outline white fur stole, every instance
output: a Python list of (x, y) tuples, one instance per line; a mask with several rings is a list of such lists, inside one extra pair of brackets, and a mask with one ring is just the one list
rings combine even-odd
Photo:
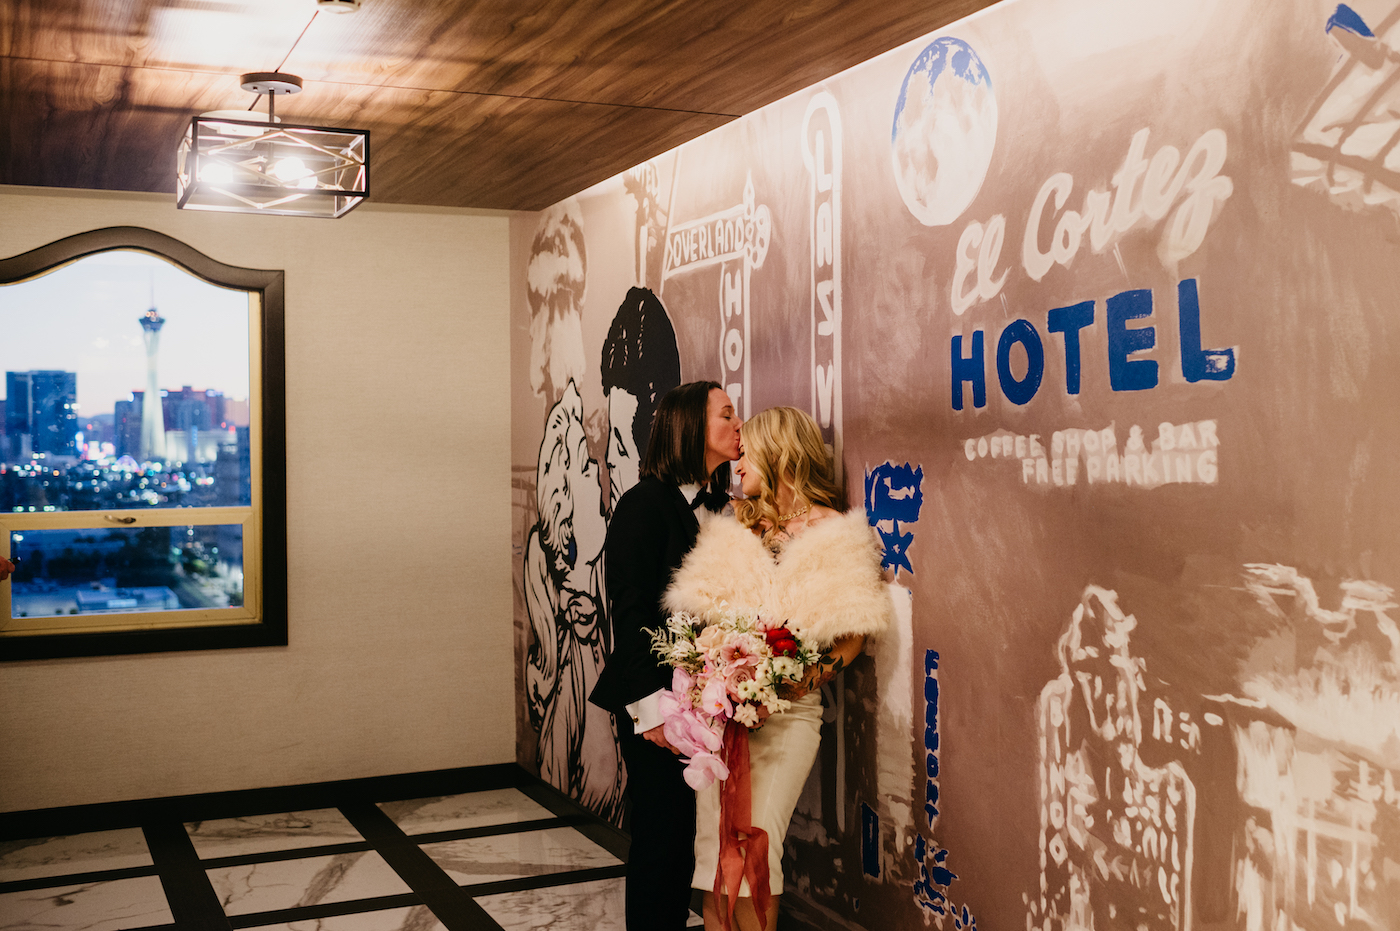
[(840, 637), (851, 635), (877, 636), (893, 618), (893, 605), (881, 571), (881, 547), (862, 510), (818, 520), (783, 548), (776, 561), (757, 535), (731, 518), (717, 518), (704, 522), (696, 544), (674, 576), (662, 602), (668, 612), (684, 611), (703, 617), (722, 610), (759, 613), (773, 621), (779, 621), (817, 641), (824, 649)]

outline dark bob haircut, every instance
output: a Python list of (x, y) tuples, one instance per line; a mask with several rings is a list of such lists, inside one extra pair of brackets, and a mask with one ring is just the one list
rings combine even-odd
[(646, 452), (640, 468), (640, 477), (652, 477), (677, 484), (709, 483), (712, 491), (726, 492), (730, 483), (730, 464), (726, 461), (709, 474), (705, 472), (707, 411), (710, 392), (723, 387), (715, 381), (699, 381), (683, 384), (664, 395), (657, 407)]

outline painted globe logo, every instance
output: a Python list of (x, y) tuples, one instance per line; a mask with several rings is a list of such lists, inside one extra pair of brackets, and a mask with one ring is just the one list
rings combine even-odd
[(997, 127), (997, 106), (989, 73), (973, 48), (961, 39), (945, 37), (935, 40), (915, 59), (903, 81), (894, 115), (891, 149), (894, 172), (900, 195), (911, 213), (926, 226), (943, 226), (958, 219), (978, 193), (987, 172), (995, 144)]

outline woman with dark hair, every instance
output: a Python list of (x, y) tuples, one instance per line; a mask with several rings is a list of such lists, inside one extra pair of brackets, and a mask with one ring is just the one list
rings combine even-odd
[(638, 482), (618, 500), (604, 543), (606, 588), (611, 607), (612, 647), (589, 701), (614, 714), (627, 775), (626, 797), (631, 841), (626, 882), (626, 913), (628, 931), (681, 931), (687, 922), (694, 857), (695, 793), (683, 779), (683, 765), (664, 736), (658, 698), (670, 687), (671, 669), (659, 666), (651, 650), (651, 630), (665, 624), (661, 596), (699, 533), (701, 519), (728, 503), (729, 462), (738, 458), (740, 420), (729, 397), (717, 382), (686, 383), (667, 393), (658, 404)]
[[(786, 711), (766, 717), (749, 735), (751, 826), (767, 833), (766, 872), (754, 870), (759, 888), (752, 890), (730, 870), (740, 838), (721, 838), (720, 783), (699, 791), (693, 886), (703, 890), (705, 929), (727, 927), (722, 916), (733, 914), (741, 931), (774, 927), (783, 885), (781, 865), (784, 836), (819, 746), (822, 711), (820, 688), (862, 652), (865, 640), (887, 628), (894, 607), (882, 576), (880, 545), (862, 510), (849, 513), (819, 428), (807, 413), (792, 407), (780, 407), (763, 411), (743, 425), (739, 474), (744, 498), (735, 505), (735, 520), (720, 517), (707, 522), (664, 596), (664, 608), (702, 617), (716, 613), (735, 612), (757, 616), (767, 629), (787, 628), (818, 644), (823, 654), (799, 682), (779, 688), (779, 696), (792, 702)], [(756, 832), (734, 825), (759, 863), (763, 860)]]

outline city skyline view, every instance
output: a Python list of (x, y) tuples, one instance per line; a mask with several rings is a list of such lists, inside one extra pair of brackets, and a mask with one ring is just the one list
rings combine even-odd
[(43, 276), (0, 288), (0, 331), (7, 335), (0, 343), (0, 371), (58, 370), (77, 373), (77, 391), (80, 420), (114, 412), (115, 404), (146, 388), (146, 361), (140, 319), (154, 305), (166, 322), (160, 335), (158, 385), (169, 391), (185, 386), (215, 390), (232, 399), (245, 400), (249, 397), (248, 293), (214, 286), (159, 258), (129, 250), (92, 255)]
[[(249, 293), (214, 286), (157, 257), (125, 249), (99, 253), (27, 281), (0, 286), (0, 392), (0, 513), (36, 515), (54, 512), (171, 508), (248, 507), (252, 500), (249, 417)], [(195, 518), (187, 527), (10, 527), (1, 549), (15, 561), (10, 618), (222, 608), (242, 604), (242, 524), (206, 524)]]

